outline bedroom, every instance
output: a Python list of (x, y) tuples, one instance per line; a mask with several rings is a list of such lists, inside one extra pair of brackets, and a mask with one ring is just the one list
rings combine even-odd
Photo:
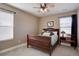
[[(13, 35), (11, 34), (12, 38), (11, 36), (12, 39), (6, 40), (8, 39), (4, 39), (0, 40), (0, 55), (13, 55), (11, 56), (15, 55), (15, 56), (17, 55), (22, 56), (20, 55), (28, 56), (28, 55), (30, 56), (35, 55), (33, 56), (37, 55), (35, 56), (42, 55), (40, 56), (46, 55), (44, 56), (48, 56), (50, 55), (44, 52), (39, 50), (40, 49), (30, 48), (32, 47), (27, 48), (27, 34), (37, 36), (41, 34), (43, 30), (43, 29), (47, 29), (49, 32), (50, 30), (46, 28), (50, 28), (52, 27), (54, 31), (54, 28), (57, 32), (58, 31), (62, 28), (60, 26), (60, 21), (62, 18), (63, 16), (64, 20), (67, 16), (68, 17), (72, 18), (72, 15), (77, 15), (77, 20), (79, 23), (79, 4), (77, 3), (53, 3), (48, 5), (53, 5), (53, 7), (48, 8), (48, 9), (47, 13), (40, 13), (39, 10), (40, 4), (38, 3), (33, 3), (35, 4), (31, 3), (0, 3), (0, 10), (1, 10), (0, 12), (3, 13), (4, 13), (8, 14), (12, 16), (11, 18), (13, 21), (12, 25), (11, 23), (13, 31), (14, 32), (10, 32), (14, 34)], [(51, 53), (52, 56), (55, 55), (73, 55), (71, 56), (75, 55), (79, 55), (79, 49), (78, 51), (79, 41), (79, 37), (76, 38), (78, 38), (77, 41), (77, 42), (75, 41), (78, 44), (75, 50), (73, 47), (69, 46), (61, 46), (61, 45), (56, 47), (55, 49), (56, 50)], [(79, 30), (79, 25), (77, 22), (77, 30)], [(9, 16), (4, 17), (3, 15), (3, 19), (7, 19)], [(70, 30), (71, 31), (70, 29), (67, 33), (67, 34), (71, 34)], [(77, 35), (75, 36), (78, 36), (79, 35), (79, 31), (77, 31)], [(3, 33), (7, 30), (5, 29), (4, 29)], [(71, 21), (68, 22), (70, 22), (69, 25), (71, 24)], [(1, 16), (3, 14), (0, 14), (0, 15)], [(9, 35), (10, 30), (8, 33)], [(8, 24), (10, 25), (11, 24), (7, 23)], [(52, 25), (49, 24), (52, 23)], [(59, 29), (59, 30), (57, 30), (55, 29)], [(69, 41), (68, 41), (68, 42), (72, 43)], [(71, 25), (70, 28), (71, 30)], [(2, 35), (1, 33), (0, 36)], [(24, 52), (21, 51), (23, 50)], [(1, 30), (0, 32), (2, 32)], [(1, 36), (0, 38), (2, 38)], [(6, 25), (6, 22), (5, 23)], [(60, 39), (60, 36), (59, 37)], [(60, 53), (61, 51), (61, 54)]]

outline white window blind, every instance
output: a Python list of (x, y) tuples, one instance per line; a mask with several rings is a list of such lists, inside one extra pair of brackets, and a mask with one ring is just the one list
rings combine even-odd
[(0, 12), (0, 41), (6, 40), (10, 40), (13, 39), (13, 26), (14, 14), (12, 13), (1, 11)]
[(66, 17), (64, 17), (60, 18), (60, 37), (62, 35), (61, 32), (64, 31), (66, 35), (67, 34), (70, 34), (71, 36), (71, 31), (72, 21), (72, 17), (70, 16)]

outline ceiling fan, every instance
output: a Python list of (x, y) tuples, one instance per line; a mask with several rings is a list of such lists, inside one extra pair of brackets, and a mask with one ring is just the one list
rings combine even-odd
[(49, 8), (56, 6), (53, 4), (45, 3), (41, 3), (40, 2), (39, 7), (32, 7), (34, 8), (38, 8), (40, 12), (44, 13), (49, 11)]

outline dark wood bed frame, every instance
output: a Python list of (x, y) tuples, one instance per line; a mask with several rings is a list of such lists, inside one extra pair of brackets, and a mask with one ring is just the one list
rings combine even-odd
[(33, 36), (27, 35), (27, 47), (28, 49), (29, 45), (33, 47), (38, 48), (48, 53), (49, 53), (50, 57), (51, 56), (51, 52), (54, 50), (57, 45), (58, 43), (59, 45), (59, 29), (49, 28), (43, 29), (45, 31), (57, 31), (58, 36), (58, 40), (52, 47), (51, 42), (51, 37), (43, 36)]

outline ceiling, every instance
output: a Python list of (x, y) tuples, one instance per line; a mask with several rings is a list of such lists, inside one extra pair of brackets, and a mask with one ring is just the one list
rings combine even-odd
[[(36, 8), (32, 8), (35, 7), (39, 7), (40, 4), (38, 3), (7, 3), (10, 5), (25, 11), (30, 13), (38, 17), (42, 17), (50, 15), (62, 13), (76, 10), (79, 6), (79, 4), (77, 3), (54, 3), (55, 6), (48, 9), (50, 10), (46, 13), (42, 13), (38, 12), (40, 10)], [(51, 4), (53, 4), (52, 2)]]

